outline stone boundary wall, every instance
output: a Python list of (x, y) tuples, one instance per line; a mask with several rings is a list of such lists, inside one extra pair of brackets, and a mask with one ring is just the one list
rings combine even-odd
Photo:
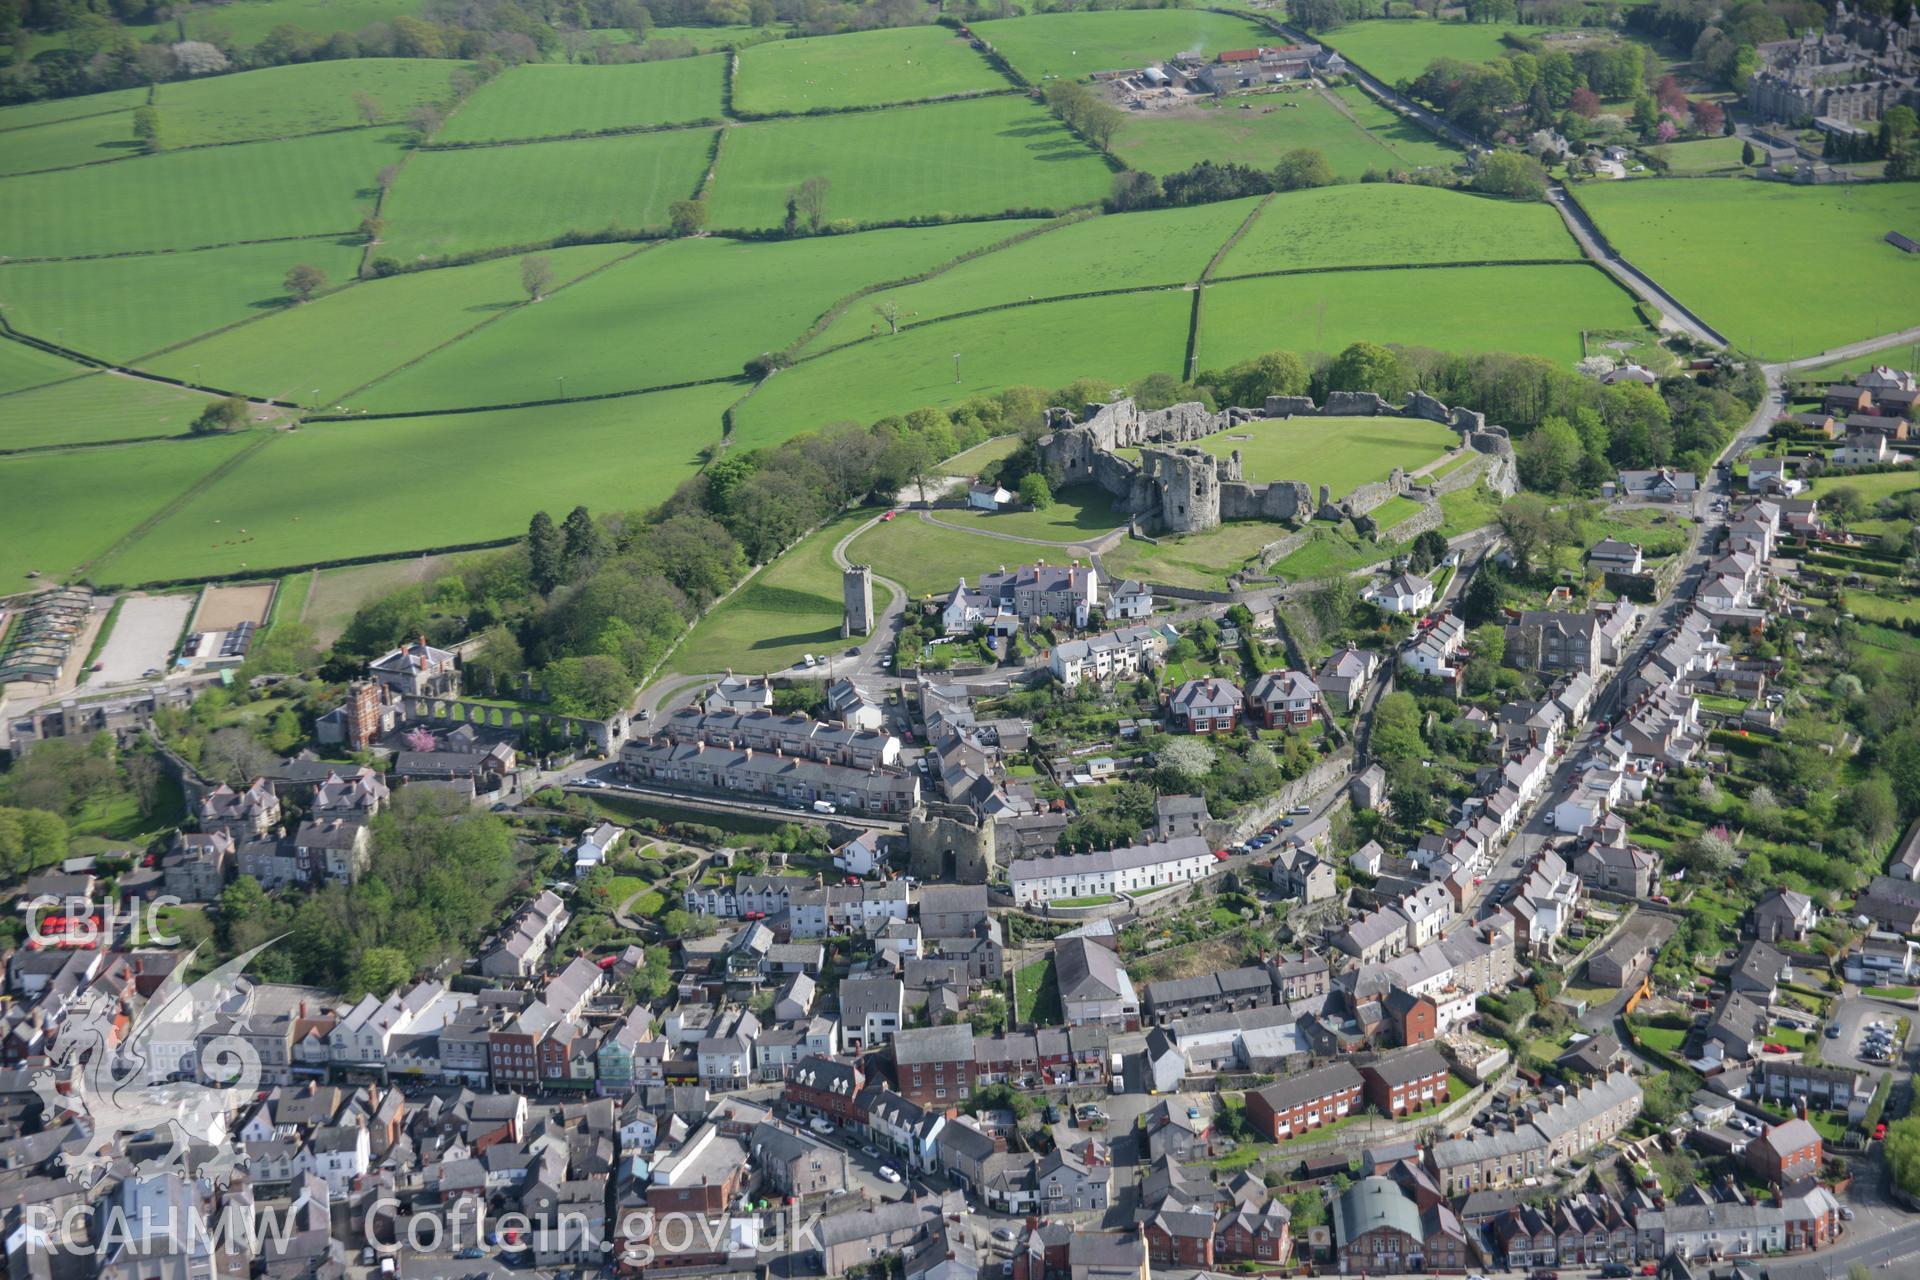
[(1423, 505), (1420, 511), (1379, 534), (1381, 542), (1395, 544), (1409, 541), (1423, 532), (1440, 528), (1444, 522), (1444, 511), (1436, 500)]

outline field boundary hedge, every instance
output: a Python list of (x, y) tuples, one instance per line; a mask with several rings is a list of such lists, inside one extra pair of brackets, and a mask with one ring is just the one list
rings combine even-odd
[(710, 378), (563, 398), (554, 397), (528, 401), (428, 409), (396, 410), (386, 412), (313, 414), (302, 418), (302, 424), (317, 423), (374, 421), (472, 414), (476, 413), (562, 406), (633, 397), (702, 386), (742, 382), (744, 375), (732, 374)]
[[(182, 379), (118, 364), (15, 331), (4, 316), (0, 314), (0, 337), (39, 349), (49, 354), (104, 370), (120, 373), (143, 380), (224, 397), (238, 397), (253, 404), (297, 410), (303, 407), (290, 402), (250, 396), (240, 392), (191, 383)], [(40, 387), (71, 379), (56, 379)]]
[(20, 256), (7, 259), (10, 264), (52, 264), (83, 261), (96, 261), (210, 251), (238, 247), (317, 240), (364, 239), (362, 233), (356, 229), (213, 243), (146, 250), (133, 250), (57, 256)]
[(973, 32), (966, 23), (955, 17), (944, 15), (935, 20), (935, 24), (948, 27), (967, 36), (989, 65), (999, 72), (1015, 85), (1025, 89), (1032, 89), (1032, 85), (991, 42)]
[(269, 577), (294, 575), (321, 570), (391, 562), (406, 559), (497, 549), (513, 545), (522, 540), (518, 535), (496, 539), (410, 550), (377, 553), (261, 569), (251, 569), (186, 578), (151, 580), (135, 583), (95, 582), (96, 587), (150, 590), (204, 584), (258, 580)]
[(1037, 219), (1053, 220), (1077, 213), (1100, 211), (1103, 201), (1090, 201), (1082, 204), (1060, 207), (1045, 206), (1019, 207), (981, 214), (962, 214), (940, 213), (915, 215), (904, 218), (860, 222), (841, 220), (840, 225), (824, 224), (819, 231), (789, 234), (779, 227), (757, 228), (709, 228), (709, 234), (750, 241), (773, 241), (809, 238), (813, 236), (848, 235), (887, 229), (910, 229), (984, 222)]
[[(115, 109), (82, 113), (78, 115), (62, 117), (58, 119), (20, 125), (0, 126), (0, 134), (7, 134), (49, 127), (54, 125), (70, 123), (81, 120), (102, 118), (110, 115), (131, 114), (137, 107), (124, 107)], [(54, 102), (60, 99), (49, 99)], [(16, 105), (30, 105), (24, 103)]]
[(1274, 269), (1221, 276), (1210, 279), (1207, 283), (1216, 284), (1287, 276), (1405, 270), (1447, 270), (1492, 267), (1514, 267), (1595, 266), (1585, 257), (1565, 258), (1383, 263), (1359, 264), (1337, 264)]
[(612, 126), (596, 130), (577, 130), (570, 133), (519, 138), (425, 143), (413, 149), (424, 152), (451, 152), (608, 138), (614, 137), (721, 127), (728, 122), (724, 117), (703, 117), (680, 122), (645, 125)]
[[(107, 561), (138, 540), (144, 537), (165, 520), (176, 514), (201, 493), (273, 442), (278, 432), (264, 431), (258, 439), (237, 450), (229, 457), (198, 477), (172, 498), (124, 534), (99, 555), (76, 566), (75, 574), (83, 580), (93, 565)], [(262, 576), (259, 570), (255, 570), (248, 576), (257, 577)]]
[(1206, 287), (1212, 280), (1219, 265), (1263, 214), (1274, 198), (1274, 193), (1270, 193), (1255, 203), (1241, 223), (1226, 239), (1211, 257), (1198, 278), (1190, 319), (1183, 380), (1190, 380), (1196, 373), (1201, 338)]
[[(503, 310), (497, 311), (412, 358), (341, 394), (339, 400), (343, 402), (349, 397), (363, 392), (399, 374), (489, 326), (516, 314), (533, 303), (532, 299), (517, 302)], [(662, 242), (656, 241), (641, 246), (598, 265), (550, 290), (545, 297), (553, 297), (604, 271), (629, 261)]]
[[(290, 134), (199, 143), (173, 147), (163, 147), (158, 152), (132, 151), (127, 154), (21, 171), (11, 171), (0, 175), (6, 177), (20, 177), (67, 171), (156, 157), (229, 147), (289, 141), (335, 134), (406, 126), (403, 122), (391, 121), (370, 125), (345, 125)], [(54, 124), (71, 123), (64, 120), (47, 123)], [(111, 115), (119, 112), (105, 112), (98, 115)], [(74, 119), (88, 119), (97, 117), (85, 116)], [(32, 129), (45, 126), (25, 126)]]
[(708, 164), (700, 180), (696, 185), (690, 198), (696, 201), (704, 201), (709, 194), (717, 178), (717, 171), (730, 127), (724, 124), (716, 128), (709, 145)]
[(870, 113), (958, 102), (993, 97), (1029, 93), (1026, 88), (1010, 85), (998, 88), (963, 91), (950, 94), (882, 103), (815, 107), (798, 110), (759, 112), (743, 110), (729, 102), (728, 112), (734, 120), (746, 123)]
[[(242, 327), (278, 316), (299, 304), (290, 299), (284, 306), (271, 310), (263, 310), (133, 357), (136, 363), (154, 359)], [(308, 301), (334, 296), (362, 282), (363, 277), (356, 275), (329, 288), (316, 292)]]
[(1090, 211), (1075, 211), (1047, 221), (1042, 225), (963, 253), (914, 275), (868, 285), (843, 296), (818, 317), (787, 350), (796, 353), (819, 337), (842, 315), (861, 299), (886, 290), (905, 288), (927, 282), (966, 263), (1009, 248), (1028, 239), (1073, 225), (1099, 215)]
[(0, 448), (0, 457), (10, 457), (53, 452), (78, 452), (90, 449), (114, 446), (188, 440), (195, 438), (191, 433), (178, 433), (169, 435), (157, 435), (55, 443), (8, 448)]

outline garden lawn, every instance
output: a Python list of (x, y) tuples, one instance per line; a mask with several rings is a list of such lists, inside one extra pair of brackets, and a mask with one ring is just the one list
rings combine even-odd
[(435, 136), (435, 143), (472, 142), (547, 137), (721, 118), (726, 55), (708, 56), (604, 66), (525, 64), (497, 77), (470, 97)]
[(1022, 443), (1018, 435), (1004, 435), (986, 441), (943, 461), (940, 465), (945, 474), (967, 477), (975, 476), (990, 463), (1001, 461), (1019, 450)]
[[(292, 305), (282, 283), (289, 269), (300, 262), (317, 266), (334, 285), (354, 280), (363, 248), (357, 237), (249, 245), (191, 252), (0, 266), (0, 302), (15, 329), (121, 365), (237, 321), (273, 314)], [(319, 353), (301, 352), (309, 360)]]
[(1728, 136), (1665, 145), (1654, 149), (1654, 154), (1666, 162), (1671, 173), (1678, 175), (1703, 174), (1744, 169), (1742, 159), (1743, 147), (1747, 145), (1743, 138)]
[(1060, 210), (1097, 203), (1110, 191), (1111, 174), (1105, 162), (1038, 104), (1018, 96), (1002, 96), (881, 111), (750, 123), (732, 128), (723, 146), (711, 198), (710, 225), (717, 229), (765, 229), (782, 224), (789, 192), (810, 177), (823, 176), (830, 183), (825, 203), (827, 221), (878, 222), (937, 215), (980, 216), (1015, 210)]
[(1215, 279), (1272, 271), (1332, 266), (1417, 264), (1555, 259), (1580, 262), (1580, 251), (1559, 217), (1545, 204), (1517, 202), (1438, 188), (1402, 184), (1376, 183), (1343, 185), (1278, 195), (1220, 263)]
[(567, 395), (578, 396), (740, 375), (746, 361), (790, 345), (839, 299), (865, 283), (918, 273), (1005, 235), (999, 224), (971, 223), (779, 242), (744, 242), (712, 237), (669, 242), (642, 252), (580, 284), (513, 314), (373, 388), (355, 404), (379, 410), (510, 403), (555, 396), (562, 374)]
[(569, 232), (592, 233), (610, 229), (633, 233), (665, 227), (671, 203), (692, 197), (706, 170), (714, 134), (704, 128), (530, 145), (417, 153), (410, 158), (382, 208), (389, 224), (376, 254), (407, 261), (509, 246), (551, 243)]
[[(1814, 353), (1909, 326), (1913, 320), (1912, 299), (1920, 288), (1920, 255), (1904, 254), (1882, 240), (1890, 229), (1920, 235), (1920, 188), (1900, 183), (1805, 187), (1751, 180), (1711, 181), (1670, 180), (1601, 184), (1582, 188), (1577, 196), (1615, 248), (1738, 347), (1774, 359)], [(1844, 306), (1817, 305), (1835, 280), (1874, 281)]]
[(181, 442), (170, 441), (69, 452), (52, 452), (0, 457), (0, 593), (24, 590), (35, 584), (24, 575), (36, 570), (47, 578), (59, 578), (105, 552), (114, 542), (167, 505), (244, 447), (259, 443), (260, 435), (246, 434)]
[(450, 76), (466, 64), (451, 60), (396, 57), (317, 61), (159, 85), (155, 104), (160, 113), (162, 141), (167, 148), (290, 136), (366, 125), (357, 95), (365, 93), (376, 110), (375, 125), (407, 121), (417, 106), (451, 99)]
[(812, 109), (870, 106), (1008, 88), (1010, 83), (959, 35), (942, 26), (910, 26), (758, 44), (740, 53), (734, 88), (734, 106), (744, 113), (804, 112)]
[(386, 130), (360, 130), (303, 139), (168, 153), (112, 164), (0, 179), (0, 224), (9, 228), (9, 253), (16, 258), (155, 251), (354, 231), (371, 210), (377, 172), (402, 154)]
[(1432, 60), (1444, 57), (1475, 63), (1489, 61), (1514, 48), (1503, 40), (1508, 31), (1531, 40), (1545, 33), (1542, 29), (1498, 24), (1399, 19), (1375, 19), (1347, 23), (1322, 33), (1319, 38), (1352, 62), (1390, 85), (1418, 77)]
[(1839, 473), (1825, 475), (1812, 479), (1808, 485), (1808, 495), (1816, 498), (1824, 497), (1838, 489), (1848, 489), (1859, 495), (1867, 504), (1872, 505), (1885, 498), (1920, 488), (1920, 472), (1909, 470), (1889, 471), (1858, 475)]
[[(923, 282), (878, 293), (851, 308), (828, 328), (812, 349), (819, 350), (864, 338), (887, 329), (872, 308), (885, 301), (898, 305), (903, 326), (910, 328), (946, 316), (1012, 302), (1137, 287), (1177, 285), (1198, 280), (1208, 262), (1258, 204), (1257, 198), (1176, 209), (1090, 217), (1073, 221), (972, 259)], [(1010, 235), (1039, 223), (1000, 224)]]
[[(1459, 433), (1444, 424), (1417, 419), (1300, 417), (1256, 422), (1192, 442), (1222, 459), (1238, 450), (1247, 480), (1259, 483), (1299, 479), (1316, 488), (1324, 483), (1338, 500), (1362, 484), (1385, 480), (1396, 466), (1409, 472), (1438, 458), (1459, 444)], [(1138, 450), (1120, 450), (1123, 455), (1138, 457)]]
[[(790, 548), (700, 621), (676, 650), (672, 661), (675, 672), (696, 673), (724, 670), (760, 673), (788, 667), (806, 652), (825, 653), (840, 647), (843, 610), (841, 591), (842, 572), (832, 559), (832, 550), (842, 538), (878, 513), (867, 510), (848, 514), (826, 524)], [(876, 601), (883, 599), (884, 587), (876, 586)]]
[[(246, 390), (249, 394), (324, 406), (336, 405), (349, 392), (526, 301), (519, 258), (503, 258), (462, 267), (425, 271), (357, 283), (332, 294), (177, 349), (145, 364), (151, 370), (208, 385)], [(591, 245), (544, 252), (558, 282), (565, 282), (634, 250), (635, 245)], [(551, 298), (535, 309), (556, 305)]]
[(1019, 307), (920, 327), (830, 352), (781, 371), (739, 406), (734, 416), (737, 448), (773, 443), (832, 421), (850, 419), (863, 422), (925, 406), (944, 406), (1021, 384), (1054, 389), (1083, 376), (1107, 379), (1119, 387), (1152, 372), (1179, 373), (1190, 313), (1191, 295), (1178, 290)]
[[(701, 452), (719, 441), (721, 412), (735, 389), (707, 387), (558, 407), (366, 422), (316, 424), (274, 440), (99, 569), (100, 580), (120, 582), (286, 568), (320, 559), (393, 553), (518, 536), (536, 510), (638, 508), (661, 501), (698, 468)], [(364, 483), (369, 475), (404, 476), (400, 487)], [(92, 454), (62, 456), (82, 462), (72, 469), (83, 474)]]
[(915, 598), (952, 590), (958, 577), (977, 578), (980, 573), (1045, 554), (1045, 549), (1027, 546), (922, 521), (911, 511), (893, 522), (876, 525), (853, 541), (847, 550), (850, 561), (871, 564), (876, 575), (898, 582)]
[(91, 115), (0, 133), (0, 174), (15, 174), (132, 157), (141, 153), (142, 144), (132, 136), (132, 111), (123, 111), (106, 114)]
[(1114, 511), (1112, 498), (1094, 484), (1069, 486), (1056, 494), (1052, 506), (1039, 510), (1012, 510), (992, 512), (970, 509), (934, 512), (937, 518), (955, 524), (969, 526), (980, 530), (1071, 544), (1079, 543), (1125, 526), (1126, 519)]
[(1198, 9), (1157, 9), (1051, 14), (973, 23), (971, 29), (1009, 61), (1025, 78), (1037, 85), (1045, 77), (1084, 78), (1098, 71), (1132, 69), (1159, 64), (1185, 51), (1208, 56), (1222, 51), (1278, 43), (1272, 32), (1245, 19)]
[(1287, 532), (1284, 526), (1264, 521), (1237, 521), (1224, 523), (1203, 533), (1163, 538), (1156, 544), (1128, 539), (1101, 558), (1108, 574), (1116, 580), (1133, 577), (1171, 586), (1208, 590), (1225, 590), (1227, 576)]
[(105, 372), (94, 372), (0, 399), (0, 449), (9, 450), (44, 446), (184, 435), (211, 397), (166, 384)]
[(1059, 1025), (1064, 1019), (1053, 956), (1048, 955), (1015, 971), (1016, 1019), (1021, 1024), (1046, 1027)]
[(89, 367), (20, 343), (0, 340), (0, 396), (86, 373)]
[(1344, 273), (1228, 282), (1208, 288), (1198, 355), (1199, 368), (1216, 369), (1275, 349), (1333, 353), (1356, 341), (1431, 347), (1458, 353), (1507, 352), (1538, 355), (1569, 366), (1579, 358), (1581, 329), (1635, 327), (1637, 320), (1630, 297), (1596, 267), (1572, 264), (1564, 266), (1500, 266)]
[[(1308, 86), (1293, 91), (1217, 100), (1171, 110), (1129, 112), (1115, 142), (1115, 151), (1133, 168), (1162, 175), (1181, 171), (1203, 160), (1271, 169), (1288, 150), (1304, 147), (1322, 151), (1336, 175), (1356, 179), (1368, 170), (1409, 169), (1458, 163), (1461, 153), (1439, 143), (1417, 126), (1398, 118), (1349, 89), (1336, 96)], [(1365, 104), (1369, 128), (1355, 120)]]

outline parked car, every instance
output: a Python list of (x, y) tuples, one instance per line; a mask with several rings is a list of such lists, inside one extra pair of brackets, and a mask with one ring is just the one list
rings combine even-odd
[(1839, 1039), (1841, 1030), (1838, 1024), (1830, 1024), (1825, 1028), (1824, 1035), (1826, 1039)]
[(1012, 1243), (1017, 1237), (1013, 1229), (1006, 1227), (994, 1228), (992, 1238), (998, 1241)]
[(1764, 1052), (1770, 1054), (1785, 1054), (1789, 1052), (1786, 1046), (1777, 1042), (1765, 1042), (1762, 1047)]
[(1059, 1123), (1062, 1117), (1058, 1106), (1052, 1103), (1047, 1103), (1043, 1113), (1044, 1122), (1050, 1125)]
[(834, 1131), (834, 1125), (823, 1117), (815, 1116), (809, 1122), (809, 1127), (818, 1134), (829, 1135)]
[(1605, 1264), (1601, 1269), (1599, 1274), (1606, 1280), (1625, 1280), (1633, 1275), (1633, 1270), (1629, 1265), (1618, 1262)]
[(889, 1183), (898, 1184), (903, 1181), (901, 1173), (890, 1166), (882, 1166), (878, 1172), (880, 1177)]
[(1884, 1141), (1887, 1130), (1887, 1123), (1883, 1121), (1876, 1124), (1872, 1137), (1874, 1141)]

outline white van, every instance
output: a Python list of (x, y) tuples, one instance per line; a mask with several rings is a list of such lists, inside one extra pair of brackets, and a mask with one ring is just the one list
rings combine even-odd
[(824, 800), (818, 800), (813, 803), (812, 808), (816, 813), (827, 814), (833, 814), (837, 812), (836, 806), (832, 803)]

